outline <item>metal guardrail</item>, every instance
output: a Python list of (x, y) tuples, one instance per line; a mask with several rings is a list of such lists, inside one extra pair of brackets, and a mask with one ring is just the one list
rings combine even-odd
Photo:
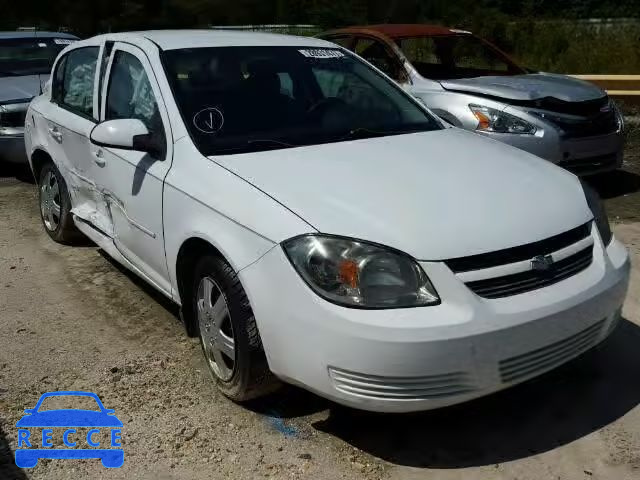
[(620, 100), (626, 103), (640, 105), (640, 75), (572, 75), (576, 78), (592, 82), (607, 91), (608, 94), (616, 100)]

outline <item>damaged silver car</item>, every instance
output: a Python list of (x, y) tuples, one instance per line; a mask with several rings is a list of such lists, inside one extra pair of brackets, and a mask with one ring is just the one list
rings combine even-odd
[(443, 119), (456, 126), (471, 130), (527, 151), (584, 176), (620, 168), (623, 160), (623, 117), (605, 92), (593, 84), (563, 75), (532, 72), (520, 66), (490, 43), (466, 31), (431, 25), (388, 25), (353, 27), (328, 32), (320, 36), (355, 52), (398, 82)]
[(0, 32), (0, 163), (6, 162), (27, 164), (24, 141), (24, 128), (26, 111), (32, 98), (42, 93), (45, 84), (48, 79), (54, 61), (61, 50), (79, 38), (69, 34), (58, 32), (35, 31)]

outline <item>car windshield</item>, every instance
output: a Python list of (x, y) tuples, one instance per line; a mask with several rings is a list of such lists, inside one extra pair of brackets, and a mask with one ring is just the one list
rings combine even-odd
[(45, 74), (49, 74), (54, 61), (61, 50), (67, 45), (72, 42), (72, 40), (60, 38), (17, 38), (15, 39), (0, 39), (0, 77)]
[(457, 34), (459, 35), (429, 36), (413, 37), (400, 39), (396, 42), (407, 58), (423, 77), (436, 80), (469, 78), (493, 75), (515, 75), (527, 73), (526, 71), (514, 63), (501, 52), (479, 38), (468, 34)]
[(220, 155), (334, 142), (371, 137), (442, 129), (442, 125), (394, 84), (349, 53), (332, 48), (274, 47), (217, 47), (165, 51), (163, 61), (181, 112), (197, 148), (205, 155)]

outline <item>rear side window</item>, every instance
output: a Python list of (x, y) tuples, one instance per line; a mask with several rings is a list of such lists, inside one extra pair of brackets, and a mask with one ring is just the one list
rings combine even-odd
[(53, 100), (62, 107), (89, 119), (93, 119), (93, 102), (96, 67), (99, 51), (99, 47), (87, 47), (74, 50), (65, 55), (58, 64), (53, 81)]

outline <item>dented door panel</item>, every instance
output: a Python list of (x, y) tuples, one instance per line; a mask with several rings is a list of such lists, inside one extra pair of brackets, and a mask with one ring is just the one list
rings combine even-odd
[[(103, 212), (111, 227), (114, 244), (123, 256), (162, 289), (171, 292), (164, 247), (164, 237), (162, 217), (162, 200), (164, 179), (172, 164), (172, 140), (168, 115), (162, 102), (160, 92), (148, 60), (142, 51), (130, 45), (115, 43), (107, 69), (105, 85), (101, 97), (101, 121), (124, 117), (126, 113), (143, 120), (150, 115), (151, 103), (155, 103), (154, 110), (161, 120), (159, 125), (163, 128), (168, 152), (164, 159), (152, 158), (148, 153), (92, 145), (92, 154), (98, 161), (94, 162), (92, 178), (100, 195), (98, 199), (98, 210)], [(122, 75), (126, 76), (131, 73), (131, 83), (122, 81)], [(112, 93), (109, 102), (109, 90), (120, 88)], [(119, 101), (124, 94), (126, 101)]]

